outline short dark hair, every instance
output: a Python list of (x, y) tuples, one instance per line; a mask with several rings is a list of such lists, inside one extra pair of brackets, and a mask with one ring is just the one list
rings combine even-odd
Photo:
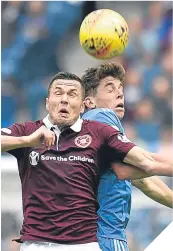
[(77, 75), (67, 72), (59, 72), (55, 75), (54, 75), (50, 82), (48, 89), (48, 97), (50, 94), (50, 90), (52, 85), (55, 80), (61, 79), (70, 80), (74, 80), (78, 81), (81, 85), (82, 89), (83, 99), (85, 96), (85, 89), (84, 85), (82, 81)]
[(85, 96), (95, 95), (97, 91), (97, 89), (100, 83), (99, 84), (100, 80), (101, 80), (106, 77), (111, 76), (118, 79), (122, 82), (124, 81), (125, 73), (125, 71), (122, 65), (118, 63), (114, 62), (106, 62), (104, 63), (103, 63), (97, 67), (89, 68), (87, 69), (81, 79), (85, 87)]

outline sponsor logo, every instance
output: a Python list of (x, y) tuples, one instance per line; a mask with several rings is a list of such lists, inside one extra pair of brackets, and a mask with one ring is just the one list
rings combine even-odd
[(40, 159), (43, 161), (55, 161), (66, 162), (70, 161), (68, 162), (78, 161), (92, 163), (94, 163), (94, 159), (89, 158), (85, 157), (77, 156), (72, 155), (67, 157), (57, 156), (53, 156), (41, 155)]
[(86, 134), (87, 135), (79, 136), (75, 139), (75, 143), (78, 147), (85, 148), (89, 146), (91, 144), (92, 140), (91, 136)]
[(32, 151), (29, 155), (29, 160), (31, 165), (36, 166), (38, 164), (39, 158), (39, 153), (38, 153), (34, 151)]
[(1, 131), (8, 134), (11, 134), (12, 132), (10, 129), (6, 128), (2, 128)]
[(117, 138), (121, 141), (125, 143), (130, 142), (131, 142), (125, 135), (119, 134), (118, 134)]

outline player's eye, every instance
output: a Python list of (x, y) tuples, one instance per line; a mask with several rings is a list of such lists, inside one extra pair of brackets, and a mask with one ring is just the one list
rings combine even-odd
[(109, 93), (113, 92), (113, 88), (108, 88), (108, 93)]
[(60, 96), (62, 94), (60, 93), (62, 92), (59, 91), (55, 92), (56, 97), (57, 96)]
[(115, 87), (112, 83), (108, 83), (105, 87), (106, 87), (107, 92), (110, 93), (114, 91), (115, 91)]
[(108, 93), (110, 93), (114, 91), (116, 89), (111, 85), (106, 87), (108, 88), (107, 89)]
[(76, 92), (72, 92), (68, 95), (71, 97), (76, 97), (77, 95), (77, 93)]

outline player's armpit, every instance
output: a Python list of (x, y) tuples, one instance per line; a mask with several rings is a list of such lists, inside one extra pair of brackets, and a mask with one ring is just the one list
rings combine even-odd
[(155, 154), (149, 152), (137, 146), (134, 146), (127, 154), (125, 158), (124, 157), (124, 162), (131, 165), (138, 167), (148, 173), (152, 176), (153, 175), (168, 176), (172, 176), (173, 174), (173, 162), (168, 159), (166, 160), (159, 160), (158, 156), (157, 154), (157, 158), (155, 158)]
[(149, 177), (151, 178), (146, 178), (138, 180), (133, 180), (131, 184), (139, 189), (146, 195), (150, 198), (159, 203), (168, 207), (173, 208), (173, 192), (162, 180), (157, 177)]
[(111, 165), (112, 169), (115, 173), (118, 178), (118, 179), (123, 180), (133, 180), (140, 179), (148, 177), (152, 176), (151, 175), (140, 169), (134, 166), (129, 165), (124, 163), (123, 164), (121, 163), (112, 163)]

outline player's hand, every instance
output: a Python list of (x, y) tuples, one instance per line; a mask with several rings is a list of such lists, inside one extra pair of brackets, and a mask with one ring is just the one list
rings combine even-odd
[(30, 135), (28, 136), (26, 136), (27, 146), (30, 147), (34, 147), (44, 145), (48, 148), (48, 151), (55, 143), (55, 133), (48, 129), (44, 126), (41, 126), (40, 128)]

